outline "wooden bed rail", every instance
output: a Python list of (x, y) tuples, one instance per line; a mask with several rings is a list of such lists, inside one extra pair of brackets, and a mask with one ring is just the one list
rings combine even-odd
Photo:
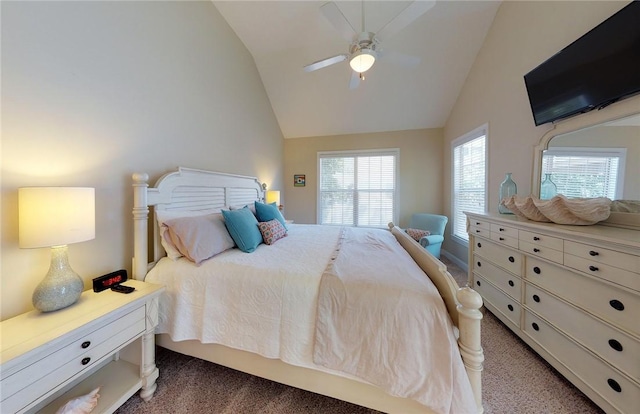
[(445, 265), (428, 252), (405, 232), (390, 222), (389, 227), (392, 233), (419, 266), (429, 277), (435, 285), (443, 299), (454, 324), (458, 327), (459, 333), (458, 345), (474, 394), (479, 413), (483, 413), (481, 376), (483, 369), (484, 354), (481, 344), (481, 321), (483, 316), (480, 310), (483, 304), (481, 296), (469, 286), (460, 288), (455, 280), (447, 270)]

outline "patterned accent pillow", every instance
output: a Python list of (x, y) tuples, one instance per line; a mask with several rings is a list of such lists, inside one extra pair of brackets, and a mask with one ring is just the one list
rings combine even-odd
[(426, 230), (408, 228), (404, 231), (409, 235), (415, 240), (419, 242), (422, 237), (431, 235), (430, 234), (430, 232)]
[(287, 236), (287, 231), (277, 218), (272, 220), (258, 223), (258, 226), (263, 238), (264, 244), (270, 245), (274, 243), (278, 240), (286, 236)]

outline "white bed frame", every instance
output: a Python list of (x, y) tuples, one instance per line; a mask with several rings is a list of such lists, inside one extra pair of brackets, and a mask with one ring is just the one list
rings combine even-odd
[[(256, 200), (263, 200), (263, 188), (256, 178), (180, 167), (177, 171), (166, 174), (157, 181), (155, 188), (148, 188), (148, 174), (138, 173), (133, 175), (134, 203), (133, 211), (134, 233), (133, 279), (144, 280), (149, 269), (165, 254), (159, 240), (155, 219), (149, 216), (149, 206), (154, 206), (155, 210), (189, 211), (208, 210), (251, 203)], [(156, 341), (158, 345), (177, 352), (193, 356), (260, 377), (385, 412), (406, 414), (430, 412), (424, 406), (412, 400), (390, 396), (376, 386), (339, 376), (287, 364), (279, 360), (265, 358), (258, 355), (214, 344), (202, 344), (197, 340), (173, 342), (167, 334), (157, 335)], [(459, 329), (459, 348), (473, 391), (479, 414), (483, 412), (481, 390), (481, 378), (484, 356), (480, 340), (481, 312), (482, 300), (479, 294), (468, 287), (459, 288), (456, 282), (443, 264), (397, 227), (390, 223), (390, 230), (418, 264), (432, 280), (442, 296), (453, 322)]]

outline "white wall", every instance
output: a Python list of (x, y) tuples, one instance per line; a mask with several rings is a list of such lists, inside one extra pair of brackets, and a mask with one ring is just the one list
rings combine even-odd
[[(451, 165), (450, 144), (452, 140), (484, 124), (489, 123), (489, 189), (488, 208), (492, 213), (497, 211), (499, 183), (504, 179), (505, 172), (512, 172), (518, 187), (518, 194), (531, 194), (533, 148), (550, 128), (550, 123), (535, 128), (523, 79), (525, 74), (629, 3), (628, 2), (596, 1), (504, 1), (501, 6), (445, 126), (444, 158), (445, 162), (445, 189), (451, 189)], [(467, 249), (446, 237), (444, 248), (466, 262), (467, 258)], [(450, 217), (450, 190), (444, 193), (444, 211)]]
[(90, 186), (96, 188), (96, 240), (69, 246), (70, 261), (89, 289), (91, 278), (123, 267), (130, 270), (132, 253), (131, 196), (130, 177), (133, 172), (148, 172), (153, 182), (163, 173), (180, 165), (256, 176), (271, 187), (282, 187), (283, 139), (251, 55), (222, 18), (211, 2), (2, 2), (2, 103), (1, 318), (5, 319), (31, 309), (31, 293), (47, 271), (50, 257), (48, 249), (18, 249), (17, 188), (24, 186)]

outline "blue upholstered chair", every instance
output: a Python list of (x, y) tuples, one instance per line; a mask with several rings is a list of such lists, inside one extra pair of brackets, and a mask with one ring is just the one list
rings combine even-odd
[(441, 246), (444, 239), (445, 228), (448, 221), (448, 217), (441, 215), (422, 213), (417, 213), (412, 215), (410, 222), (409, 228), (413, 228), (417, 229), (426, 230), (430, 232), (429, 236), (422, 237), (419, 242), (428, 251), (438, 259), (440, 256)]

